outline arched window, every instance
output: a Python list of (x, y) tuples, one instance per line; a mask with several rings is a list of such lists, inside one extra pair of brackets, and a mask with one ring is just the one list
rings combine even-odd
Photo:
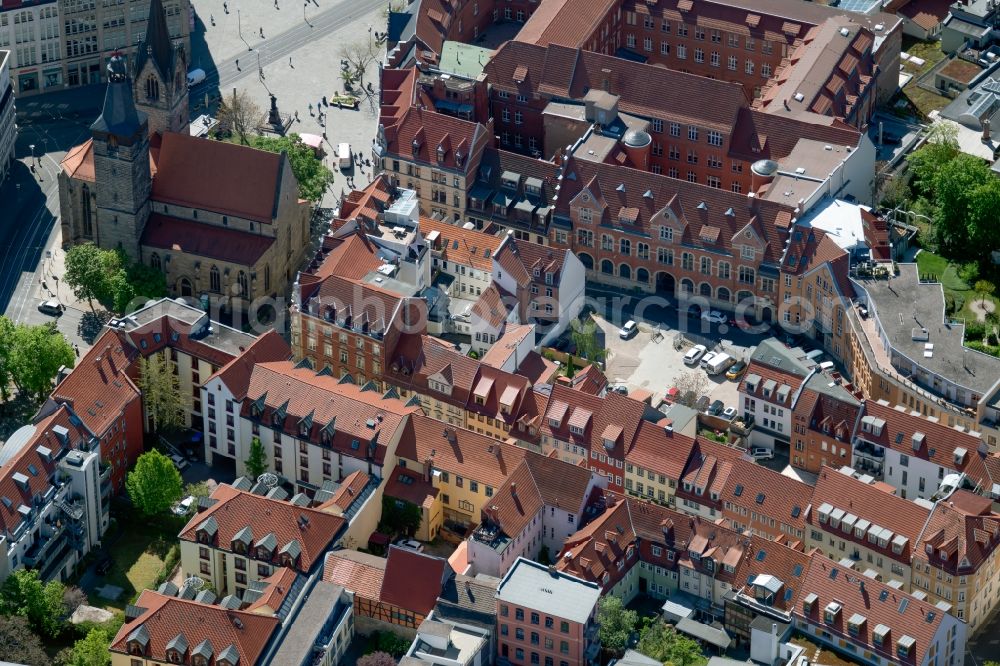
[(724, 287), (719, 287), (717, 293), (717, 298), (721, 301), (729, 302), (731, 299), (731, 295), (729, 290)]
[(240, 298), (248, 299), (250, 295), (249, 284), (247, 274), (241, 270), (238, 275), (237, 281)]
[(612, 275), (614, 274), (614, 266), (612, 261), (606, 259), (601, 261), (601, 272), (605, 274)]
[(699, 286), (699, 292), (701, 296), (707, 297), (711, 297), (712, 293), (712, 288), (710, 284), (706, 282), (702, 282)]
[(580, 253), (578, 256), (581, 262), (586, 270), (593, 270), (594, 266), (593, 258), (589, 254), (585, 253)]
[(153, 101), (159, 100), (159, 83), (155, 76), (151, 74), (146, 81), (146, 98)]
[(619, 277), (626, 279), (631, 279), (631, 268), (628, 264), (622, 263), (619, 267)]
[(686, 278), (681, 280), (680, 287), (681, 285), (681, 291), (685, 293), (692, 294), (694, 291), (694, 284), (692, 280)]
[(92, 205), (90, 189), (87, 185), (83, 185), (82, 190), (82, 235), (86, 237), (93, 237), (93, 232)]
[(153, 253), (150, 258), (150, 265), (152, 269), (158, 270), (162, 270), (161, 259), (158, 253)]
[(214, 293), (221, 293), (221, 282), (220, 273), (217, 266), (213, 265), (210, 270), (210, 290)]
[(643, 283), (649, 283), (649, 271), (644, 268), (639, 268), (636, 272), (636, 281)]

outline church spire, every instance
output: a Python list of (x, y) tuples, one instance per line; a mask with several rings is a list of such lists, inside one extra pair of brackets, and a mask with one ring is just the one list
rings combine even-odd
[(104, 135), (113, 135), (120, 140), (136, 137), (146, 123), (146, 116), (137, 110), (134, 104), (132, 91), (124, 56), (119, 52), (115, 52), (108, 63), (108, 83), (105, 100), (101, 114), (91, 127), (92, 133)]
[(164, 80), (170, 80), (173, 70), (173, 48), (167, 26), (166, 15), (161, 0), (151, 0), (147, 22), (147, 27), (144, 39), (137, 47), (136, 54), (135, 72), (140, 72), (148, 59), (152, 60)]

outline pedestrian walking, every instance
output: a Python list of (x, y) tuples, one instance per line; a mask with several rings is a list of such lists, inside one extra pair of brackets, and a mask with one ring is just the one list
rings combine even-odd
[(80, 351), (78, 345), (74, 343), (74, 345), (73, 345), (76, 357), (79, 358), (80, 356)]
[(308, 107), (310, 115), (314, 115), (313, 112), (312, 104), (310, 103), (309, 102)]
[(260, 27), (259, 31), (261, 39), (264, 39), (263, 27)]
[(294, 67), (292, 63), (292, 58), (290, 55), (289, 60), (289, 65), (291, 68), (295, 68)]
[(241, 71), (239, 63), (239, 59), (238, 58), (235, 60), (235, 64), (238, 71)]
[(297, 109), (294, 113), (294, 115), (296, 122), (299, 122), (299, 115)]
[(224, 12), (227, 14), (229, 13), (228, 10), (228, 3), (226, 2), (223, 3), (224, 8)]

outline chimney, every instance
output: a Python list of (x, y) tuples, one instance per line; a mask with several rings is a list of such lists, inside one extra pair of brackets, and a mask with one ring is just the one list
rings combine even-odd
[(547, 570), (550, 576), (554, 578), (558, 578), (558, 573), (556, 567), (551, 564), (547, 566)]
[(758, 203), (755, 191), (747, 193), (748, 206), (748, 210), (752, 212), (756, 212), (758, 207)]
[(517, 488), (516, 486), (516, 482), (511, 482), (510, 487), (511, 495), (515, 497), (517, 496), (516, 492)]
[(983, 143), (991, 143), (991, 122), (989, 118), (986, 118), (982, 120), (983, 131), (982, 138)]

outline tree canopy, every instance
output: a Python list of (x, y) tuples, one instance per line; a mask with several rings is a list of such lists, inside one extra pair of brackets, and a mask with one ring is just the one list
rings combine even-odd
[(638, 651), (645, 655), (671, 666), (692, 666), (705, 663), (706, 660), (697, 641), (678, 633), (675, 629), (664, 622), (658, 621), (650, 626), (643, 632), (637, 647)]
[(0, 610), (2, 614), (24, 616), (34, 629), (45, 637), (54, 638), (62, 632), (64, 611), (63, 598), (65, 588), (63, 584), (55, 580), (45, 583), (40, 579), (38, 570), (18, 569), (9, 575), (0, 588)]
[(598, 617), (599, 627), (598, 636), (602, 646), (605, 650), (619, 655), (626, 649), (629, 638), (635, 630), (638, 623), (638, 615), (636, 611), (625, 608), (620, 598), (609, 595), (601, 598), (598, 610)]
[(254, 479), (256, 479), (267, 470), (267, 461), (266, 452), (259, 437), (253, 436), (247, 458), (245, 463), (247, 475)]
[(0, 615), (0, 656), (3, 660), (28, 666), (46, 666), (51, 662), (38, 635), (33, 632), (28, 620), (24, 617), (15, 615)]
[(183, 486), (181, 476), (170, 459), (155, 449), (143, 454), (139, 457), (133, 470), (127, 474), (126, 487), (130, 498), (137, 509), (147, 516), (151, 516), (165, 512), (180, 498)]
[(84, 637), (76, 641), (72, 647), (70, 657), (62, 662), (67, 666), (110, 666), (111, 662), (110, 649), (110, 644), (113, 637), (106, 630), (99, 628), (92, 628)]
[(419, 529), (422, 519), (422, 514), (419, 507), (409, 502), (386, 496), (382, 499), (382, 515), (377, 531), (393, 535), (404, 534), (411, 535)]
[(72, 347), (58, 331), (53, 323), (34, 325), (15, 324), (5, 317), (0, 315), (0, 394), (6, 396), (8, 386), (12, 381), (19, 391), (36, 399), (42, 399), (50, 392), (53, 379), (62, 365), (72, 369), (75, 361), (75, 354)]
[(174, 374), (165, 356), (161, 354), (154, 354), (148, 357), (140, 359), (140, 369), (139, 386), (143, 395), (143, 403), (147, 412), (152, 419), (153, 427), (158, 430), (172, 430), (180, 427), (183, 423), (186, 400), (181, 391), (178, 377)]
[(258, 149), (276, 153), (283, 151), (287, 153), (292, 170), (299, 185), (300, 196), (312, 202), (316, 202), (320, 200), (328, 186), (333, 180), (333, 174), (316, 155), (312, 147), (306, 145), (297, 134), (293, 133), (282, 137), (260, 136), (253, 136), (248, 139), (249, 145)]
[(94, 301), (109, 311), (121, 314), (133, 309), (137, 299), (161, 298), (167, 294), (166, 278), (162, 272), (139, 263), (131, 263), (125, 251), (102, 249), (91, 243), (85, 243), (72, 247), (67, 253), (64, 280), (72, 289), (77, 299), (86, 300), (92, 311), (95, 311)]

